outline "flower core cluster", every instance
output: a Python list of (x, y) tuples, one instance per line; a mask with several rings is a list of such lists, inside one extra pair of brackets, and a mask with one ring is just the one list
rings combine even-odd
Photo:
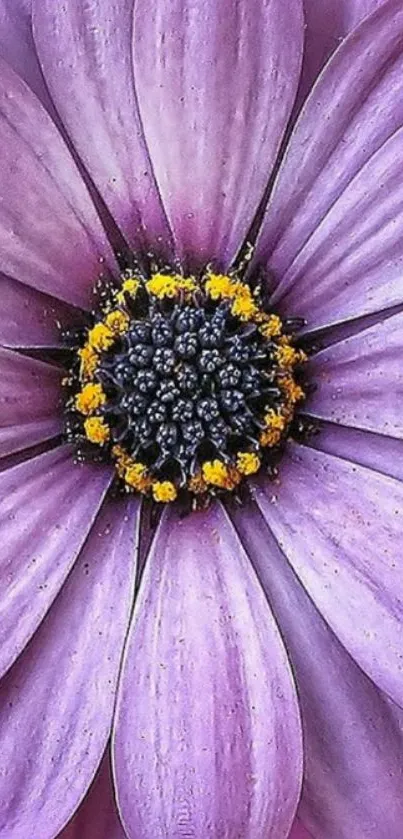
[(102, 303), (91, 324), (79, 336), (70, 373), (66, 380), (66, 431), (68, 439), (75, 442), (79, 459), (89, 456), (113, 461), (120, 482), (127, 489), (148, 495), (158, 502), (173, 502), (182, 492), (192, 497), (196, 505), (221, 492), (235, 490), (244, 477), (256, 473), (287, 435), (297, 404), (305, 395), (299, 381), (299, 368), (306, 355), (295, 347), (286, 322), (264, 310), (259, 289), (253, 290), (236, 276), (205, 272), (200, 278), (188, 277), (166, 270), (146, 277), (139, 271), (126, 272), (119, 288), (104, 289)]

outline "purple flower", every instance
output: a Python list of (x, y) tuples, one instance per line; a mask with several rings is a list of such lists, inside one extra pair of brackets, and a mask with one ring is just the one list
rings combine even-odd
[[(0, 839), (400, 839), (403, 820), (403, 585), (400, 558), (402, 510), (403, 10), (401, 0), (304, 3), (308, 29), (305, 57), (302, 0), (0, 0)], [(142, 343), (146, 367), (160, 388), (151, 412), (175, 403), (179, 419), (153, 435), (132, 398), (141, 374), (130, 379), (133, 346), (136, 365), (139, 350), (129, 330), (96, 353), (98, 383), (112, 377), (104, 392), (91, 390), (88, 399), (100, 398), (90, 419), (103, 420), (109, 435), (137, 442), (150, 474), (168, 449), (184, 467), (187, 488), (199, 448), (179, 450), (186, 410), (211, 436), (200, 445), (224, 449), (227, 465), (236, 438), (252, 442), (247, 454), (269, 466), (243, 482), (240, 497), (214, 484), (204, 509), (185, 510), (181, 501), (161, 506), (137, 494), (119, 492), (112, 462), (74, 462), (74, 450), (66, 435), (66, 415), (74, 425), (69, 438), (86, 443), (76, 395), (65, 388), (86, 384), (77, 371), (83, 347), (91, 348), (93, 288), (121, 295), (122, 266), (135, 278), (139, 262), (140, 304), (123, 297), (120, 314), (154, 335), (157, 321), (165, 335), (185, 310), (201, 317), (191, 335), (196, 335), (197, 361), (186, 362), (186, 400), (177, 396), (179, 355), (193, 357), (192, 340), (172, 338), (161, 372), (153, 354), (167, 349), (160, 332)], [(262, 455), (260, 430), (264, 371), (273, 412), (288, 410), (285, 435)], [(303, 371), (292, 368), (291, 383), (305, 390), (306, 399), (292, 408), (283, 400), (280, 347), (308, 353)], [(205, 383), (200, 366), (197, 405), (189, 368), (199, 363), (202, 331), (225, 313)], [(219, 303), (201, 295), (200, 277), (216, 272), (227, 282), (240, 283), (241, 315), (230, 308), (234, 285)], [(252, 424), (216, 443), (230, 414), (233, 423), (246, 421), (234, 400), (245, 398), (250, 377), (260, 379)], [(145, 296), (149, 277), (178, 283), (172, 302)], [(278, 315), (286, 331), (264, 344), (259, 324), (268, 312)], [(231, 372), (249, 380), (241, 389), (230, 382), (230, 353), (250, 352), (251, 366), (237, 356)], [(333, 44), (373, 10), (342, 43), (310, 89)], [(257, 315), (245, 315), (245, 288), (254, 290)], [(182, 279), (199, 278), (190, 304)], [(226, 373), (221, 391), (216, 383), (206, 404), (204, 390)], [(106, 327), (107, 308), (97, 309), (102, 332)], [(182, 485), (174, 472), (166, 483), (175, 489)], [(66, 350), (62, 332), (79, 342)], [(117, 462), (129, 487), (127, 461)], [(299, 325), (295, 346), (286, 329)], [(171, 361), (177, 378), (163, 379)]]

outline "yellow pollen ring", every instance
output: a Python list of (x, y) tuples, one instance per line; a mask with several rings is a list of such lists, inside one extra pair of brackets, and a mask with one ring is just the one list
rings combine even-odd
[(206, 492), (209, 487), (204, 479), (201, 471), (199, 471), (189, 480), (188, 487), (189, 491), (196, 495), (202, 494)]
[(263, 314), (258, 316), (257, 321), (260, 325), (259, 326), (259, 331), (265, 338), (269, 339), (273, 337), (277, 337), (281, 335), (282, 327), (282, 322), (279, 316), (275, 315), (265, 315)]
[(109, 349), (112, 345), (115, 339), (113, 332), (105, 323), (97, 323), (88, 333), (88, 345), (93, 349), (99, 351), (104, 351)]
[(98, 353), (91, 347), (86, 344), (83, 348), (79, 349), (78, 354), (80, 358), (80, 376), (81, 380), (89, 379), (93, 376), (96, 370), (99, 359)]
[(103, 445), (110, 439), (110, 430), (102, 417), (88, 417), (84, 423), (84, 428), (87, 439), (94, 444)]
[(193, 277), (185, 278), (180, 275), (173, 275), (158, 273), (152, 276), (150, 280), (147, 281), (146, 286), (148, 292), (159, 299), (176, 297), (181, 291), (186, 294), (190, 294), (197, 290), (197, 285)]
[(233, 282), (229, 276), (220, 274), (208, 274), (205, 284), (205, 292), (215, 301), (221, 299), (230, 299), (233, 295), (232, 290), (233, 286)]
[(255, 453), (245, 452), (238, 452), (236, 464), (238, 470), (242, 475), (246, 476), (254, 474), (259, 470), (261, 464), (261, 460)]
[(278, 444), (287, 425), (287, 418), (282, 414), (277, 413), (273, 410), (270, 410), (264, 417), (266, 427), (260, 436), (259, 442), (262, 447), (272, 447)]
[(260, 310), (255, 301), (251, 290), (248, 284), (242, 282), (234, 279), (227, 275), (208, 273), (205, 283), (205, 292), (213, 300), (233, 300), (231, 310), (233, 315), (239, 319), (247, 321), (252, 320), (257, 320), (260, 314)]
[(299, 401), (305, 398), (305, 394), (301, 386), (297, 384), (291, 375), (289, 376), (285, 376), (279, 380), (279, 385), (281, 389), (285, 395), (289, 404), (293, 406)]
[(76, 395), (75, 402), (76, 409), (81, 413), (85, 415), (89, 415), (93, 413), (106, 402), (106, 396), (100, 384), (87, 383), (80, 392)]
[(148, 471), (146, 466), (140, 462), (133, 462), (124, 470), (124, 479), (126, 484), (136, 490), (145, 493), (151, 488), (151, 480), (148, 474)]
[(279, 366), (284, 370), (290, 370), (306, 358), (305, 353), (296, 349), (289, 343), (284, 343), (277, 348), (276, 355)]
[[(259, 287), (254, 290), (234, 274), (215, 274), (209, 271), (199, 280), (166, 270), (151, 274), (149, 279), (126, 273), (120, 288), (108, 293), (101, 315), (102, 319), (87, 331), (85, 345), (78, 349), (80, 364), (78, 380), (81, 390), (69, 401), (80, 414), (84, 432), (89, 442), (102, 446), (110, 441), (112, 432), (100, 409), (108, 401), (102, 387), (95, 379), (97, 369), (103, 362), (103, 354), (120, 347), (120, 338), (129, 331), (133, 314), (138, 310), (129, 302), (129, 296), (134, 300), (140, 289), (143, 296), (147, 293), (151, 297), (196, 304), (198, 300), (190, 296), (199, 288), (213, 301), (227, 301), (234, 319), (255, 323), (261, 336), (270, 342), (269, 365), (276, 358), (273, 374), (282, 396), (270, 401), (263, 418), (265, 426), (259, 437), (257, 451), (238, 451), (228, 463), (218, 458), (202, 463), (196, 475), (187, 478), (186, 489), (195, 496), (213, 496), (216, 489), (233, 491), (245, 477), (257, 473), (265, 456), (262, 449), (279, 445), (292, 420), (297, 402), (304, 398), (305, 393), (295, 379), (294, 368), (307, 358), (303, 351), (294, 347), (292, 337), (283, 333), (283, 325), (279, 316), (266, 313), (262, 307)], [(121, 446), (114, 445), (112, 440), (111, 452), (117, 475), (128, 490), (135, 490), (151, 497), (157, 502), (166, 503), (174, 501), (178, 495), (178, 489), (173, 481), (155, 478), (151, 466), (137, 461)], [(258, 417), (261, 421), (264, 408)], [(149, 302), (155, 307), (155, 299)], [(126, 347), (124, 337), (121, 346)]]
[(124, 304), (126, 301), (126, 295), (132, 298), (135, 298), (139, 289), (140, 285), (140, 280), (130, 277), (125, 279), (119, 291), (116, 295), (116, 301), (120, 304)]
[(154, 500), (157, 502), (167, 503), (175, 500), (177, 496), (177, 490), (175, 486), (172, 482), (168, 481), (155, 481), (152, 485), (152, 492)]
[(128, 315), (118, 309), (111, 311), (107, 316), (105, 320), (106, 325), (113, 333), (117, 335), (121, 335), (125, 333), (128, 329), (130, 323), (130, 319)]
[(202, 466), (202, 476), (204, 480), (208, 485), (212, 485), (221, 488), (230, 490), (234, 489), (240, 481), (240, 474), (234, 467), (228, 466), (218, 459), (214, 459), (216, 460), (204, 462)]

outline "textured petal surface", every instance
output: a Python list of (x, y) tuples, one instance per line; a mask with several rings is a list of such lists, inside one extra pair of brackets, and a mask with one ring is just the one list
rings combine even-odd
[(5, 63), (0, 62), (0, 146), (2, 163), (0, 171), (0, 269), (7, 275), (68, 302), (88, 308), (92, 307), (92, 290), (99, 275), (107, 269), (108, 264), (114, 267), (114, 259), (97, 215), (82, 179), (59, 133), (39, 101), (19, 78)]
[(45, 87), (33, 40), (31, 22), (31, 0), (0, 0), (0, 56), (5, 59), (22, 78), (27, 82), (37, 95), (43, 99), (47, 98)]
[(298, 799), (301, 767), (301, 747), (297, 701), (285, 652), (266, 601), (248, 559), (223, 511), (218, 505), (203, 513), (181, 519), (173, 510), (165, 514), (146, 565), (124, 663), (117, 712), (114, 755), (119, 806), (129, 839), (176, 839), (180, 836), (196, 839), (236, 839), (270, 835), (271, 839), (287, 839)]
[(305, 331), (388, 308), (403, 302), (402, 282), (403, 250), (402, 242), (403, 194), (398, 163), (403, 153), (403, 129), (399, 129), (378, 151), (351, 182), (293, 262), (272, 300), (281, 300), (281, 310), (290, 314), (297, 312), (307, 320)]
[[(62, 421), (53, 417), (34, 420), (26, 423), (22, 422), (17, 425), (13, 425), (5, 427), (0, 427), (0, 459), (16, 453), (31, 449), (39, 444), (44, 443), (58, 437), (62, 429)], [(5, 461), (1, 460), (0, 464), (0, 468), (3, 469)]]
[(403, 314), (398, 314), (362, 332), (320, 352), (309, 363), (307, 373), (318, 386), (306, 405), (310, 413), (333, 422), (378, 432), (393, 437), (403, 438), (402, 400), (403, 396)]
[(401, 156), (403, 133), (398, 131), (403, 122), (403, 98), (400, 94), (403, 71), (403, 8), (399, 0), (389, 0), (346, 40), (327, 67), (305, 105), (291, 138), (263, 224), (257, 257), (270, 269), (275, 290), (273, 299), (291, 314), (296, 310), (308, 319), (308, 327), (313, 328), (387, 307), (403, 298), (398, 280), (401, 275), (403, 257), (401, 223), (401, 178), (397, 176), (396, 155)]
[(398, 479), (403, 482), (403, 440), (388, 437), (330, 423), (325, 422), (320, 424), (320, 433), (311, 436), (307, 441), (310, 447), (323, 451), (353, 462)]
[(315, 608), (253, 505), (234, 512), (237, 526), (246, 549), (255, 566), (283, 635), (297, 683), (304, 730), (304, 789), (299, 811), (303, 822), (317, 839), (398, 839), (403, 821), (403, 803), (401, 792), (403, 777), (403, 740), (398, 722), (381, 693), (348, 655)]
[(127, 839), (118, 817), (114, 797), (110, 764), (109, 749), (102, 762), (95, 779), (87, 795), (70, 824), (59, 834), (58, 839)]
[[(46, 437), (54, 436), (61, 432), (63, 424), (60, 403), (63, 371), (46, 363), (19, 354), (7, 349), (0, 348), (0, 378), (1, 382), (0, 399), (0, 456), (4, 455), (39, 442), (44, 437), (37, 437), (39, 427), (46, 428)], [(25, 433), (21, 433), (21, 429), (25, 429)]]
[(128, 624), (134, 585), (137, 502), (127, 508), (120, 502), (108, 502), (101, 511), (83, 551), (54, 605), (26, 651), (3, 681), (0, 690), (0, 784), (2, 804), (0, 819), (0, 839), (20, 839), (33, 836), (37, 839), (53, 839), (75, 811), (94, 776), (105, 749), (110, 729), (120, 660)]
[(271, 173), (294, 99), (299, 77), (302, 48), (302, 10), (300, 0), (289, 0), (285, 6), (282, 0), (222, 0), (218, 9), (215, 0), (158, 0), (150, 6), (149, 0), (139, 0), (135, 3), (134, 26), (134, 57), (135, 81), (144, 128), (160, 190), (173, 229), (179, 256), (188, 257), (191, 266), (215, 260), (225, 267), (234, 258), (246, 235)]
[(76, 322), (77, 314), (67, 305), (55, 299), (36, 291), (32, 288), (0, 274), (0, 342), (2, 346), (19, 348), (54, 347), (59, 346), (61, 342), (61, 327), (66, 328)]
[(63, 446), (19, 465), (0, 474), (0, 561), (2, 584), (0, 594), (0, 673), (4, 672), (22, 651), (52, 603), (87, 537), (110, 480), (109, 470), (73, 465), (71, 448)]
[(56, 3), (51, 0), (34, 0), (33, 9), (35, 40), (48, 86), (60, 116), (83, 162), (115, 219), (132, 247), (168, 253), (169, 231), (158, 193), (143, 137), (134, 88), (133, 78), (131, 37), (134, 0), (96, 0), (88, 4), (78, 0)]
[(289, 443), (289, 455), (282, 461), (280, 479), (275, 484), (264, 478), (254, 484), (257, 502), (279, 544), (323, 615), (346, 648), (371, 678), (399, 704), (403, 706), (403, 585), (399, 562), (403, 509), (403, 484), (399, 481), (333, 456)]
[(302, 102), (317, 77), (325, 62), (337, 47), (339, 43), (351, 30), (355, 28), (364, 17), (379, 7), (384, 0), (304, 0), (304, 9), (306, 25), (304, 59), (298, 100)]

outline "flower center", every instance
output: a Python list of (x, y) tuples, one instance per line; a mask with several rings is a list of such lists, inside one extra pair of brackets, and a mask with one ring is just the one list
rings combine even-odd
[(254, 291), (234, 275), (215, 274), (208, 271), (199, 279), (168, 272), (153, 274), (147, 278), (132, 270), (123, 277), (120, 288), (105, 290), (102, 306), (91, 326), (83, 331), (66, 384), (66, 431), (68, 439), (75, 442), (79, 459), (94, 457), (114, 461), (118, 479), (125, 488), (149, 495), (159, 502), (170, 502), (182, 493), (191, 494), (197, 505), (222, 492), (235, 490), (245, 476), (256, 473), (263, 464), (269, 462), (289, 431), (296, 405), (305, 395), (298, 381), (298, 370), (306, 355), (293, 346), (293, 339), (278, 316), (264, 311), (258, 289)]

